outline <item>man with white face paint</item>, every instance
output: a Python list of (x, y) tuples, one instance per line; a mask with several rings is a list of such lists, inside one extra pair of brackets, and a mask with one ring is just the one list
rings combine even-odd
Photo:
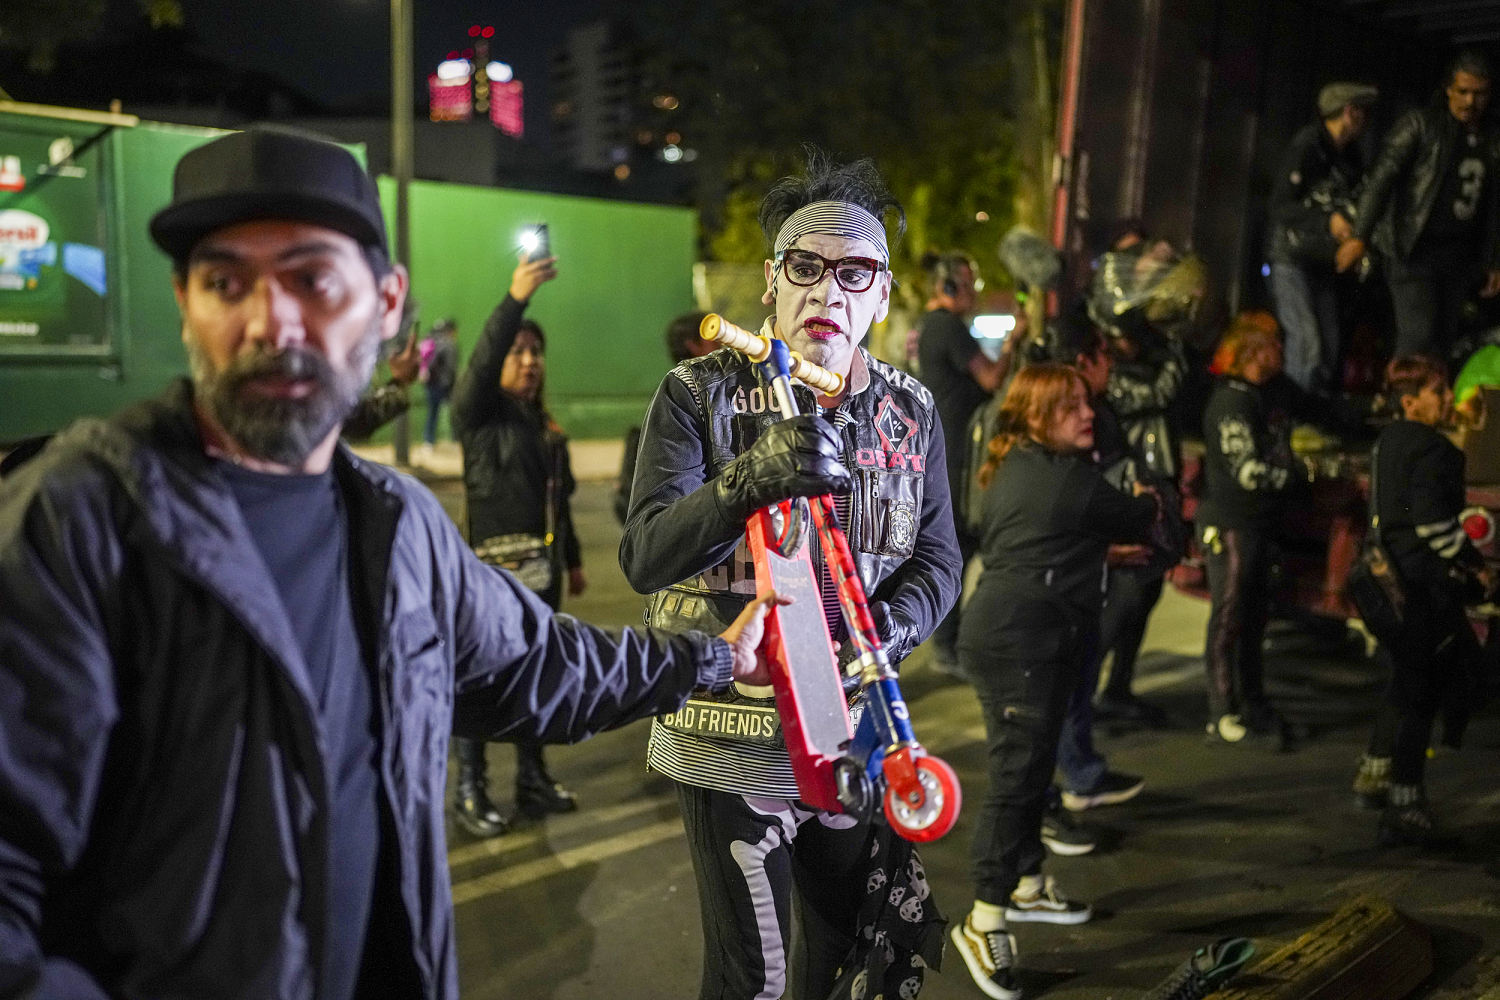
[[(646, 418), (621, 546), (621, 564), (636, 590), (650, 595), (648, 622), (667, 629), (699, 628), (733, 617), (755, 594), (754, 564), (744, 537), (745, 520), (756, 509), (789, 497), (831, 493), (891, 662), (896, 664), (929, 634), (957, 597), (959, 582), (943, 440), (930, 393), (909, 375), (872, 357), (860, 344), (888, 310), (891, 279), (883, 214), (900, 210), (869, 160), (833, 167), (814, 152), (803, 175), (781, 179), (761, 203), (760, 222), (771, 246), (763, 301), (775, 310), (760, 328), (816, 363), (845, 377), (845, 390), (833, 398), (795, 387), (801, 416), (784, 422), (770, 409), (767, 385), (751, 362), (729, 349), (679, 363), (662, 382)], [(821, 812), (801, 803), (780, 731), (755, 722), (768, 716), (771, 689), (739, 686), (722, 696), (694, 698), (687, 710), (653, 722), (647, 766), (676, 780), (703, 913), (705, 948), (702, 998), (777, 998), (787, 992), (792, 904), (797, 901), (805, 954), (792, 995), (822, 1000), (841, 974), (852, 979), (862, 958), (853, 952), (867, 886), (900, 883), (916, 870), (904, 841), (846, 815)], [(852, 646), (821, 552), (813, 553), (830, 634), (847, 650)], [(878, 973), (888, 995), (911, 995), (922, 973), (908, 958)], [(924, 900), (918, 927), (940, 946), (941, 925), (923, 885), (909, 890)], [(872, 866), (872, 853), (893, 863)]]

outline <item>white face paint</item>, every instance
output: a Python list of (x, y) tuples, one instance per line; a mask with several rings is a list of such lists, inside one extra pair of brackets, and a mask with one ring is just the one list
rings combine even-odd
[[(855, 351), (867, 335), (872, 324), (883, 320), (888, 313), (891, 278), (890, 270), (881, 270), (869, 288), (859, 292), (848, 292), (837, 281), (831, 268), (812, 286), (800, 286), (789, 281), (775, 260), (765, 261), (767, 288), (774, 291), (777, 327), (786, 343), (809, 361), (847, 377)], [(884, 248), (870, 240), (810, 232), (794, 241), (792, 247), (808, 250), (832, 261), (847, 257), (885, 258)]]

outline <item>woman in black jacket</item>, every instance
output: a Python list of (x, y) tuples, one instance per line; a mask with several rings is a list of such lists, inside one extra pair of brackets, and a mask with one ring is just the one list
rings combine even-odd
[[(1402, 415), (1381, 431), (1374, 450), (1372, 503), (1379, 523), (1380, 539), (1395, 564), (1406, 598), (1404, 622), (1397, 640), (1386, 645), (1394, 664), (1385, 707), (1378, 717), (1354, 787), (1363, 804), (1384, 807), (1378, 827), (1382, 843), (1427, 843), (1435, 836), (1422, 782), (1426, 753), (1437, 713), (1454, 705), (1470, 706), (1481, 653), (1464, 609), (1465, 601), (1482, 597), (1492, 589), (1493, 575), (1459, 523), (1465, 503), (1465, 456), (1437, 429), (1451, 417), (1453, 395), (1442, 363), (1418, 354), (1395, 357), (1387, 367), (1385, 393)], [(1445, 741), (1456, 745), (1463, 720), (1445, 712)]]
[[(461, 447), (469, 543), (482, 560), (510, 571), (555, 609), (560, 605), (564, 578), (570, 595), (582, 594), (586, 584), (568, 502), (574, 488), (565, 437), (546, 411), (543, 399), (545, 340), (540, 326), (522, 316), (533, 292), (556, 275), (553, 258), (519, 263), (513, 275), (509, 292), (489, 318), (453, 395), (452, 420)], [(503, 835), (509, 825), (487, 796), (484, 741), (454, 738), (459, 767), (455, 811), (460, 826), (477, 837)], [(521, 812), (532, 817), (576, 810), (576, 798), (548, 774), (539, 742), (517, 743), (516, 803)]]
[[(1006, 920), (1077, 924), (1093, 915), (1089, 906), (1065, 899), (1041, 870), (1044, 853), (1040, 835), (1046, 793), (1056, 762), (1059, 733), (1068, 698), (1096, 644), (1106, 553), (1111, 542), (1147, 542), (1160, 511), (1154, 494), (1127, 496), (1110, 486), (1092, 462), (1093, 416), (1084, 379), (1071, 367), (1048, 362), (1021, 369), (1009, 387), (981, 477), (988, 483), (982, 502), (981, 556), (984, 568), (958, 635), (960, 662), (979, 695), (986, 723), (989, 784), (977, 822), (973, 853), (976, 902), (967, 919), (950, 934), (982, 990), (1001, 999), (1018, 995), (1012, 975), (1014, 940), (1005, 932)], [(987, 964), (999, 971), (981, 977)]]

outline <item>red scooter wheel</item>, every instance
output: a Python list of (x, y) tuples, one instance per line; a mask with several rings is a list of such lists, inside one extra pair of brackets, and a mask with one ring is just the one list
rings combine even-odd
[(928, 842), (940, 838), (952, 829), (959, 813), (961, 804), (961, 788), (955, 772), (944, 760), (929, 756), (921, 756), (912, 761), (922, 791), (920, 801), (911, 802), (898, 795), (893, 787), (887, 785), (883, 798), (884, 813), (894, 830), (905, 839), (915, 842)]

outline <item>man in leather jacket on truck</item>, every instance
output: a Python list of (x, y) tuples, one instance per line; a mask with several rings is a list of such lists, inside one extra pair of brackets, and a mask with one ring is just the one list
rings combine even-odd
[(1340, 244), (1335, 260), (1339, 272), (1355, 266), (1371, 242), (1382, 254), (1396, 320), (1395, 355), (1423, 353), (1445, 358), (1458, 338), (1463, 309), (1475, 291), (1486, 299), (1500, 293), (1500, 202), (1495, 192), (1500, 161), (1500, 136), (1484, 122), (1491, 95), (1491, 70), (1484, 56), (1466, 50), (1453, 59), (1445, 87), (1446, 106), (1413, 110), (1402, 117), (1390, 130), (1367, 177), (1354, 222), (1354, 237)]
[[(887, 315), (891, 279), (883, 214), (898, 207), (869, 160), (834, 167), (813, 154), (806, 175), (782, 179), (763, 200), (759, 219), (771, 245), (763, 302), (775, 310), (761, 331), (778, 335), (808, 360), (845, 377), (845, 391), (833, 399), (796, 387), (801, 416), (784, 421), (771, 409), (768, 387), (750, 360), (728, 348), (678, 364), (661, 384), (646, 416), (620, 552), (622, 568), (636, 591), (651, 595), (648, 619), (654, 626), (685, 630), (732, 617), (756, 592), (754, 565), (745, 537), (746, 519), (757, 509), (791, 496), (832, 493), (889, 659), (895, 665), (929, 634), (957, 598), (959, 557), (952, 520), (943, 438), (931, 394), (911, 376), (874, 358), (860, 346), (872, 324)], [(694, 729), (682, 713), (653, 722), (647, 765), (675, 780), (703, 908), (705, 945), (701, 996), (722, 999), (782, 995), (787, 989), (793, 881), (800, 899), (808, 959), (793, 995), (826, 997), (854, 941), (874, 837), (870, 824), (802, 805), (781, 734), (735, 725), (736, 738)], [(833, 639), (851, 647), (828, 571), (814, 552), (826, 616)], [(769, 704), (770, 689), (741, 689), (737, 698)], [(718, 719), (736, 709), (732, 702), (719, 711), (691, 713)]]
[(1318, 119), (1297, 130), (1283, 155), (1268, 200), (1267, 252), (1268, 284), (1278, 320), (1285, 332), (1286, 374), (1305, 390), (1336, 388), (1341, 384), (1342, 339), (1339, 324), (1339, 293), (1334, 270), (1336, 248), (1353, 234), (1354, 203), (1358, 196), (1364, 170), (1359, 140), (1378, 92), (1374, 86), (1339, 80), (1321, 87), (1317, 100)]

